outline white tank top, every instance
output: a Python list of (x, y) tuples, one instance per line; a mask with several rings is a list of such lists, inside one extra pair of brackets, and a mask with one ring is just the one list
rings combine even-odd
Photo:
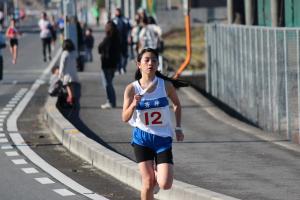
[[(150, 93), (145, 93), (137, 106), (135, 111), (132, 117), (129, 122), (130, 126), (136, 127), (146, 132), (156, 135), (164, 137), (173, 137), (173, 132), (170, 114), (169, 104), (168, 99), (165, 88), (165, 84), (163, 79), (157, 77), (158, 82), (156, 87), (154, 91)], [(138, 81), (134, 81), (133, 84), (136, 94), (141, 94), (143, 91)]]

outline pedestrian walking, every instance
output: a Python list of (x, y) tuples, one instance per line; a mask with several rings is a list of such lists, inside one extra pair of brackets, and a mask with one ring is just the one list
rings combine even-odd
[[(61, 102), (58, 98), (58, 104), (57, 104), (62, 113), (66, 116), (66, 113), (68, 118), (72, 116), (79, 116), (80, 105), (79, 101), (80, 99), (81, 87), (78, 76), (77, 72), (76, 63), (76, 56), (75, 47), (71, 39), (65, 39), (62, 46), (63, 51), (61, 55), (59, 67), (59, 77), (62, 81), (63, 85), (67, 90), (67, 94), (66, 99), (61, 99)], [(63, 102), (66, 101), (70, 107), (66, 107), (62, 106), (65, 104), (58, 105), (61, 103), (65, 103)], [(70, 109), (71, 107), (72, 111), (71, 116), (70, 113)]]
[(96, 25), (99, 26), (100, 14), (99, 7), (96, 5), (95, 5), (91, 8), (91, 12), (96, 21)]
[(84, 42), (85, 46), (85, 54), (86, 58), (85, 60), (89, 62), (92, 62), (93, 60), (93, 56), (92, 52), (94, 45), (94, 37), (92, 33), (92, 29), (91, 28), (87, 28), (85, 32)]
[(42, 12), (41, 17), (41, 18), (38, 23), (40, 30), (40, 37), (42, 41), (42, 46), (43, 58), (44, 62), (47, 62), (47, 55), (46, 48), (48, 51), (48, 59), (51, 60), (51, 28), (52, 28), (51, 24), (48, 19), (46, 12)]
[(56, 43), (57, 39), (57, 25), (55, 20), (55, 16), (53, 15), (51, 16), (50, 25), (51, 41), (51, 49), (54, 50), (55, 48)]
[(98, 49), (99, 54), (101, 54), (101, 63), (102, 67), (103, 83), (104, 87), (106, 90), (107, 97), (107, 101), (106, 103), (101, 105), (102, 110), (103, 109), (107, 109), (116, 107), (116, 96), (113, 84), (113, 80), (116, 69), (120, 59), (121, 53), (119, 34), (116, 26), (112, 21), (108, 21), (105, 26), (105, 29), (106, 35), (102, 42), (99, 44)]
[(18, 53), (18, 36), (22, 35), (21, 34), (16, 27), (16, 21), (15, 19), (11, 19), (10, 22), (10, 24), (6, 32), (6, 37), (9, 38), (10, 42), (10, 51), (12, 55), (12, 63), (16, 65)]
[(113, 21), (116, 25), (119, 32), (120, 41), (121, 43), (121, 58), (118, 64), (118, 70), (120, 74), (125, 73), (126, 73), (126, 69), (128, 56), (128, 40), (130, 40), (130, 34), (131, 26), (129, 22), (129, 19), (124, 16), (123, 16), (122, 12), (120, 8), (117, 8), (115, 11), (115, 17), (113, 20)]
[[(164, 76), (157, 71), (158, 64), (158, 51), (149, 48), (141, 51), (137, 58), (137, 65), (138, 69), (135, 76), (136, 81), (128, 85), (125, 90), (124, 95), (122, 118), (123, 122), (127, 122), (134, 127), (132, 134), (132, 143), (142, 180), (141, 200), (153, 200), (156, 187), (166, 190), (171, 188), (173, 180), (173, 166), (172, 143), (173, 132), (175, 131), (177, 141), (183, 141), (184, 135), (181, 126), (181, 105), (174, 87), (169, 78)], [(174, 131), (171, 121), (168, 98), (172, 101), (175, 115), (176, 126)]]
[(143, 26), (139, 34), (139, 51), (140, 51), (146, 48), (150, 48), (158, 50), (160, 40), (162, 33), (161, 28), (153, 22), (154, 19), (152, 19), (152, 24), (149, 23), (149, 18), (144, 18), (142, 27)]
[(78, 71), (82, 71), (84, 70), (85, 58), (85, 50), (84, 37), (85, 33), (84, 28), (84, 24), (83, 24), (79, 21), (77, 17), (75, 19), (76, 24), (77, 40), (77, 69)]

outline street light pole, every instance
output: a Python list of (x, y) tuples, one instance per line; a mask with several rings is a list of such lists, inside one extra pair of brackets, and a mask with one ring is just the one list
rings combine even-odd
[(186, 39), (186, 49), (187, 51), (185, 60), (181, 65), (177, 71), (174, 77), (174, 78), (178, 78), (182, 72), (188, 65), (190, 63), (192, 51), (191, 48), (191, 38), (190, 21), (190, 0), (184, 0), (183, 3), (183, 7), (185, 19), (185, 23)]
[(111, 1), (109, 0), (105, 0), (105, 5), (107, 13), (107, 19), (110, 20), (111, 18)]
[(76, 50), (78, 50), (78, 46), (77, 30), (76, 24), (77, 22), (76, 15), (77, 17), (76, 8), (76, 1), (74, 0), (63, 0), (64, 20), (65, 21), (64, 26), (64, 38), (69, 39), (71, 39), (74, 44)]

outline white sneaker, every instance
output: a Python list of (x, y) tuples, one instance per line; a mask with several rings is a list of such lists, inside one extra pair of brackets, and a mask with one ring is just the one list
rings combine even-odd
[(106, 103), (101, 105), (101, 109), (111, 109), (112, 107), (112, 105), (108, 102)]

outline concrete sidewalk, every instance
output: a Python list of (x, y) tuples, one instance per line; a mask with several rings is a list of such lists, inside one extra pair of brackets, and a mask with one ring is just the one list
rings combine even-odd
[[(155, 197), (159, 199), (176, 199), (180, 200), (191, 199), (225, 199), (294, 200), (300, 199), (300, 150), (299, 146), (291, 144), (283, 139), (244, 124), (226, 115), (192, 88), (182, 88), (178, 92), (183, 108), (182, 126), (185, 134), (185, 141), (180, 143), (174, 142), (173, 150), (175, 165), (175, 182), (171, 191), (161, 192)], [(100, 59), (95, 47), (94, 54), (94, 62), (87, 65), (84, 71), (79, 74), (82, 85), (82, 92), (80, 118), (81, 122), (75, 125), (82, 133), (103, 145), (101, 146), (83, 136), (68, 122), (63, 122), (62, 116), (56, 112), (53, 106), (55, 99), (49, 99), (46, 106), (47, 112), (46, 117), (51, 128), (71, 151), (84, 158), (97, 167), (138, 189), (140, 185), (140, 180), (132, 149), (130, 145), (131, 133), (131, 127), (121, 121), (123, 94), (125, 86), (134, 80), (134, 72), (136, 68), (133, 61), (128, 63), (128, 73), (121, 75), (117, 75), (114, 80), (117, 97), (117, 109), (101, 110), (100, 105), (106, 102), (106, 95), (100, 79)], [(101, 39), (101, 33), (97, 39)], [(108, 148), (117, 153), (108, 150)]]

